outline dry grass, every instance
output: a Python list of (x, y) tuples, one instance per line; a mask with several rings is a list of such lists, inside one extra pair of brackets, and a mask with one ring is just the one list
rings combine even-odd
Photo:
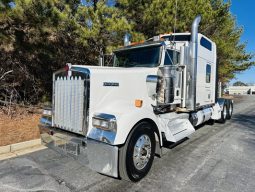
[(20, 109), (16, 109), (16, 111), (15, 115), (10, 116), (5, 113), (4, 110), (0, 110), (0, 146), (3, 146), (15, 143), (31, 140), (35, 139), (40, 138), (40, 134), (38, 126), (39, 121), (41, 114), (37, 113), (31, 113), (27, 112), (27, 110)]

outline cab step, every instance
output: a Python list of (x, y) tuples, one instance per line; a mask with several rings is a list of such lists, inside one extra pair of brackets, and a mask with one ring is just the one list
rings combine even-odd
[(195, 130), (188, 118), (189, 116), (189, 114), (185, 114), (170, 113), (172, 114), (161, 115), (160, 118), (160, 122), (162, 127), (165, 127), (165, 137), (167, 141), (172, 142), (177, 142), (191, 135)]

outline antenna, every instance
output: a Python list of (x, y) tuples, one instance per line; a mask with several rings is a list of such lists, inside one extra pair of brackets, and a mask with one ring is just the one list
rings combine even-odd
[[(176, 23), (177, 17), (178, 3), (177, 5), (178, 0), (176, 0), (175, 3), (175, 13), (174, 26), (174, 34), (176, 30)], [(175, 37), (174, 36), (174, 38), (175, 38)]]
[[(174, 24), (174, 30), (172, 34), (170, 36), (169, 40), (173, 48), (174, 47), (176, 50), (176, 43), (174, 42), (175, 40), (175, 35), (174, 35), (176, 31), (176, 26), (177, 16), (178, 4), (178, 0), (175, 0), (175, 9)], [(171, 36), (173, 36), (173, 38), (171, 41)]]
[[(175, 13), (174, 26), (174, 34), (175, 34), (176, 30), (176, 26), (177, 16), (178, 4), (178, 0), (175, 0)], [(174, 42), (175, 40), (175, 35), (174, 35), (173, 40)], [(175, 48), (176, 50), (176, 43), (174, 43)]]

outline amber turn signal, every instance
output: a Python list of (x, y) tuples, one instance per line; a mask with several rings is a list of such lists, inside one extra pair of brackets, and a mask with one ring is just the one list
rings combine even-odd
[(143, 101), (144, 100), (137, 100), (139, 99), (135, 100), (135, 106), (138, 107), (142, 107)]

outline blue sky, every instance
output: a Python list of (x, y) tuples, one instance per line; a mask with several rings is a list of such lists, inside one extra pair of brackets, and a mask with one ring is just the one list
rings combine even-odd
[[(255, 0), (232, 0), (231, 11), (232, 14), (236, 17), (238, 26), (242, 26), (244, 29), (243, 36), (242, 34), (241, 41), (243, 42), (247, 42), (247, 45), (246, 50), (249, 52), (255, 53), (255, 4)], [(252, 68), (240, 73), (236, 75), (236, 79), (234, 79), (230, 82), (232, 83), (238, 80), (242, 81), (246, 83), (254, 83), (255, 85), (255, 67), (252, 67)]]

